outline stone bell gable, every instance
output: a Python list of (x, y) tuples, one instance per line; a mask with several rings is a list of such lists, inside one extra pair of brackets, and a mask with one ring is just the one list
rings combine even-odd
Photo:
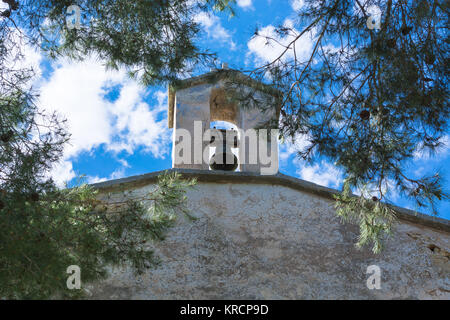
[[(238, 71), (225, 68), (212, 71), (197, 77), (191, 78), (173, 83), (169, 86), (168, 127), (173, 129), (173, 137), (172, 168), (180, 168), (210, 170), (210, 163), (202, 159), (196, 161), (194, 154), (202, 154), (209, 147), (209, 143), (206, 139), (199, 145), (193, 140), (206, 132), (210, 127), (211, 122), (218, 121), (225, 121), (233, 124), (244, 132), (250, 129), (277, 127), (280, 111), (280, 92), (243, 74)], [(180, 141), (179, 133), (182, 129), (190, 133), (191, 147), (189, 161), (178, 161), (180, 156), (175, 148)], [(258, 158), (254, 163), (242, 161), (239, 165), (239, 171), (254, 172), (259, 172), (264, 165)], [(241, 138), (239, 152), (239, 159), (250, 159), (251, 157), (248, 138)], [(278, 160), (278, 148), (273, 156)], [(271, 150), (271, 141), (267, 149)], [(259, 149), (255, 149), (257, 154)]]

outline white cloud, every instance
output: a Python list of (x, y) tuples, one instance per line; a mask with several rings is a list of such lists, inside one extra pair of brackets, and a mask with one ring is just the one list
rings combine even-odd
[(252, 7), (252, 0), (237, 0), (237, 5), (242, 8), (247, 9)]
[(82, 151), (88, 151), (103, 143), (109, 142), (113, 131), (111, 124), (113, 120), (110, 110), (112, 105), (103, 98), (103, 87), (109, 81), (118, 82), (122, 77), (112, 72), (105, 72), (104, 68), (97, 62), (93, 60), (89, 60), (79, 63), (73, 63), (65, 62), (58, 66), (48, 81), (44, 82), (41, 88), (40, 106), (49, 111), (56, 111), (68, 119), (68, 131), (72, 134), (70, 145), (65, 149), (65, 157), (75, 156)]
[(106, 177), (101, 178), (97, 176), (90, 176), (88, 177), (87, 178), (87, 183), (89, 184), (93, 184), (103, 182), (108, 180), (109, 179), (105, 178)]
[(305, 165), (301, 166), (296, 172), (302, 179), (324, 186), (335, 188), (339, 187), (339, 185), (342, 181), (342, 173), (333, 165), (323, 161), (319, 164), (315, 164), (311, 166)]
[[(39, 102), (40, 107), (50, 111), (56, 111), (67, 119), (68, 131), (72, 134), (70, 144), (66, 146), (61, 166), (55, 168), (52, 174), (55, 180), (63, 181), (72, 179), (75, 175), (70, 161), (74, 160), (82, 152), (91, 152), (101, 145), (108, 151), (115, 153), (125, 151), (130, 154), (139, 148), (155, 157), (161, 158), (169, 153), (170, 135), (167, 127), (165, 113), (167, 94), (163, 92), (156, 92), (153, 97), (156, 103), (151, 105), (144, 101), (147, 91), (135, 81), (129, 79), (124, 71), (107, 71), (96, 59), (88, 59), (83, 62), (70, 62), (66, 60), (59, 63), (49, 78), (41, 83), (41, 94)], [(112, 102), (104, 97), (113, 87), (118, 93), (118, 98)], [(117, 172), (109, 178), (118, 178), (122, 172)], [(92, 181), (98, 181), (98, 177), (91, 177)]]
[[(295, 25), (291, 19), (286, 19), (283, 25), (288, 28), (292, 28), (291, 32), (284, 36), (280, 36), (276, 31), (276, 27), (272, 25), (269, 25), (259, 30), (259, 35), (251, 38), (247, 45), (249, 50), (246, 56), (253, 56), (255, 64), (267, 63), (275, 60), (285, 51), (285, 47), (293, 41), (299, 33), (299, 31), (292, 27)], [(298, 59), (301, 61), (307, 58), (311, 54), (313, 46), (313, 38), (315, 33), (314, 29), (310, 32), (308, 32), (298, 39), (295, 43), (295, 53)], [(284, 54), (283, 59), (285, 61), (294, 57), (293, 45), (291, 48)]]
[(110, 180), (119, 179), (125, 177), (125, 167), (120, 167), (109, 175), (109, 177), (89, 176), (87, 178), (87, 182), (88, 184), (92, 184), (106, 181)]
[[(113, 105), (111, 110), (117, 120), (115, 125), (116, 135), (115, 139), (108, 147), (109, 150), (119, 152), (124, 150), (131, 154), (137, 147), (144, 147), (144, 151), (150, 153), (157, 158), (161, 158), (168, 153), (168, 144), (170, 140), (170, 136), (165, 115), (167, 94), (162, 92), (156, 92), (155, 97), (158, 102), (151, 110), (148, 104), (142, 101), (144, 94), (144, 90), (139, 84), (132, 82), (123, 87), (119, 98)], [(162, 120), (157, 119), (160, 114), (165, 114)]]
[(51, 175), (55, 183), (60, 187), (64, 187), (65, 183), (70, 181), (71, 180), (76, 177), (76, 175), (73, 169), (73, 167), (72, 162), (67, 160), (63, 160), (54, 165)]
[[(305, 161), (297, 157), (297, 153), (297, 152), (305, 149), (310, 143), (307, 135), (298, 135), (294, 140), (290, 139), (280, 145), (279, 152), (280, 165), (288, 170), (290, 164), (296, 166), (296, 174), (302, 179), (324, 186), (334, 188), (338, 188), (343, 180), (342, 172), (335, 166), (325, 161), (323, 161), (310, 165)], [(289, 158), (294, 154), (296, 157), (288, 163)]]
[(194, 20), (202, 26), (206, 32), (209, 37), (215, 40), (217, 40), (224, 44), (230, 45), (231, 50), (236, 50), (236, 45), (232, 38), (231, 34), (221, 25), (220, 18), (212, 14), (203, 11), (195, 15)]
[(123, 168), (120, 168), (116, 170), (110, 175), (110, 179), (119, 179), (125, 177), (125, 168), (121, 167)]
[[(385, 200), (396, 201), (400, 199), (400, 194), (393, 179), (385, 179), (381, 186), (381, 191)], [(359, 196), (363, 196), (366, 198), (371, 198), (374, 196), (380, 198), (379, 186), (374, 183), (370, 183), (364, 186), (358, 186), (352, 189), (352, 193)]]
[(292, 7), (294, 11), (298, 11), (302, 8), (304, 4), (304, 0), (294, 0), (292, 1), (291, 2), (291, 7)]
[(118, 162), (122, 164), (121, 165), (125, 168), (129, 168), (131, 167), (127, 161), (123, 159), (118, 159)]
[(441, 159), (449, 155), (450, 153), (450, 135), (444, 135), (439, 141), (443, 144), (437, 148), (434, 152), (424, 151), (417, 151), (417, 149), (414, 153), (414, 160), (417, 161), (427, 160), (434, 159)]
[(297, 154), (298, 151), (302, 150), (309, 145), (308, 136), (299, 134), (294, 138), (296, 139), (289, 139), (283, 143), (280, 144), (279, 151), (279, 157), (280, 161), (285, 161), (290, 157), (295, 154)]

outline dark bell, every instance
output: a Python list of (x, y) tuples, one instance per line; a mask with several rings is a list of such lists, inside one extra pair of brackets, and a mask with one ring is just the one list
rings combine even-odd
[[(222, 135), (223, 143), (225, 144), (226, 139), (227, 131), (226, 129), (218, 129), (218, 131), (220, 131)], [(237, 148), (238, 146), (238, 139), (236, 135), (234, 136), (234, 140), (232, 148)], [(211, 136), (210, 143), (211, 144), (216, 141), (216, 136), (212, 135), (214, 136)], [(230, 130), (233, 131), (235, 130)], [(228, 131), (230, 131), (229, 129)], [(214, 128), (215, 130), (215, 127)]]
[[(237, 137), (234, 137), (233, 146), (228, 145), (226, 135), (227, 137), (227, 130), (221, 129), (222, 138), (220, 142), (218, 142), (222, 144), (216, 147), (216, 152), (212, 156), (210, 160), (210, 166), (212, 170), (233, 171), (237, 170), (238, 164), (238, 160), (236, 156), (232, 153), (231, 149), (232, 147), (236, 148), (238, 144)], [(212, 136), (210, 142), (212, 143), (216, 140), (216, 136)]]
[[(220, 152), (222, 153), (217, 153), (212, 156), (210, 160), (210, 166), (212, 170), (233, 171), (237, 170), (238, 164), (238, 160), (236, 156), (232, 153), (231, 152), (227, 153), (224, 153)], [(221, 162), (222, 163), (217, 163), (217, 162)], [(217, 160), (221, 159), (221, 161)]]

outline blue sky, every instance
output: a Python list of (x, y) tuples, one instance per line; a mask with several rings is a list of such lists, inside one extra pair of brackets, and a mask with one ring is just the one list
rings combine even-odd
[[(41, 74), (35, 84), (35, 88), (41, 91), (40, 105), (48, 111), (55, 110), (68, 119), (68, 128), (72, 135), (71, 144), (66, 148), (64, 158), (53, 170), (52, 174), (58, 183), (71, 182), (79, 175), (85, 175), (88, 182), (96, 182), (147, 173), (171, 167), (171, 131), (167, 126), (167, 89), (163, 87), (144, 88), (134, 81), (128, 78), (125, 71), (106, 71), (100, 62), (91, 57), (82, 62), (73, 62), (65, 60), (50, 61), (28, 48), (27, 59), (39, 69)], [(196, 18), (202, 27), (202, 34), (198, 42), (200, 46), (216, 53), (221, 61), (236, 69), (249, 69), (276, 56), (280, 49), (274, 46), (267, 46), (262, 39), (251, 39), (257, 26), (262, 33), (278, 37), (281, 42), (289, 40), (281, 38), (273, 33), (275, 27), (281, 25), (295, 25), (296, 19), (295, 10), (301, 7), (302, 1), (278, 0), (238, 0), (235, 17), (231, 18), (225, 14), (200, 14)], [(302, 146), (301, 139), (293, 144), (280, 145), (280, 171), (285, 174), (337, 189), (341, 188), (342, 176), (339, 170), (330, 163), (324, 160), (311, 165), (297, 159), (295, 153), (295, 145)], [(450, 180), (450, 173), (447, 168), (450, 160), (450, 151), (448, 144), (433, 157), (418, 154), (415, 159), (406, 167), (409, 173), (415, 176), (440, 170), (446, 180)], [(393, 192), (391, 198), (395, 204), (415, 210), (412, 203)], [(450, 219), (450, 202), (439, 203), (440, 217)], [(310, 43), (306, 37), (298, 46), (298, 52), (307, 54), (311, 47)]]

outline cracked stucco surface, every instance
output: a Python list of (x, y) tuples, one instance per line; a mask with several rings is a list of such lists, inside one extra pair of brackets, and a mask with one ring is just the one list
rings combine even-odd
[[(358, 226), (341, 224), (334, 211), (332, 201), (309, 193), (278, 185), (233, 183), (200, 183), (188, 193), (190, 213), (199, 219), (193, 222), (180, 217), (175, 228), (171, 229), (164, 241), (155, 245), (157, 254), (163, 262), (160, 266), (136, 277), (127, 269), (115, 269), (110, 278), (89, 288), (91, 298), (104, 299), (450, 299), (450, 238), (448, 233), (420, 225), (399, 221), (393, 237), (388, 240), (385, 250), (379, 255), (373, 255), (369, 248), (359, 250), (354, 247), (358, 233)], [(366, 286), (368, 265), (378, 265), (381, 269), (381, 290), (369, 290)], [(152, 190), (152, 184), (132, 190), (131, 196), (138, 196)]]

